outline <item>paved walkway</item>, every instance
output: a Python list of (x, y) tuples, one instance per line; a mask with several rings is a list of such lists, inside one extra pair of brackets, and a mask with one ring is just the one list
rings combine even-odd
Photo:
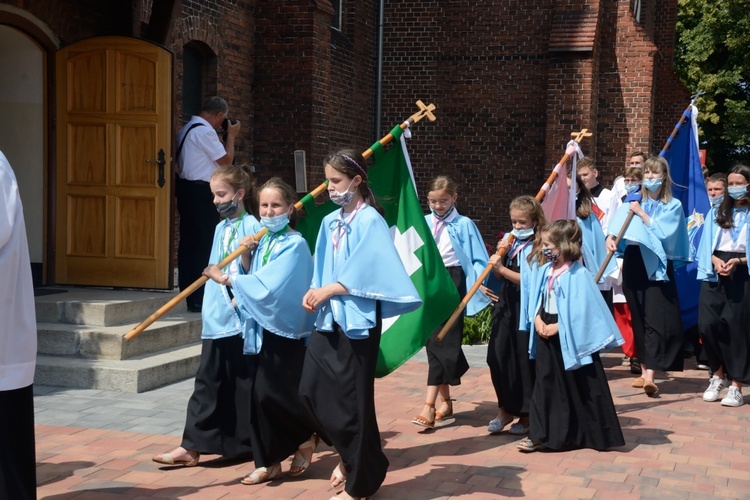
[[(478, 346), (465, 349), (472, 367), (456, 390), (456, 423), (433, 431), (421, 431), (409, 421), (421, 410), (427, 366), (421, 353), (389, 376), (376, 382), (376, 405), (381, 433), (391, 465), (385, 482), (375, 498), (409, 499), (526, 497), (621, 498), (750, 498), (750, 404), (737, 408), (722, 408), (719, 403), (704, 403), (700, 397), (707, 384), (707, 372), (692, 369), (693, 364), (686, 359), (686, 372), (657, 379), (662, 395), (652, 400), (630, 385), (632, 378), (625, 367), (619, 366), (621, 354), (606, 354), (604, 361), (627, 445), (607, 452), (588, 451), (520, 453), (514, 448), (518, 438), (507, 434), (487, 435), (486, 423), (496, 415), (496, 401), (484, 359), (486, 347)], [(172, 498), (219, 499), (280, 498), (329, 499), (328, 478), (338, 459), (331, 449), (321, 445), (309, 470), (301, 477), (278, 480), (258, 486), (242, 486), (237, 480), (253, 469), (250, 463), (229, 462), (207, 455), (196, 468), (170, 468), (150, 462), (150, 457), (178, 446), (193, 381), (186, 381), (140, 395), (46, 387), (36, 387), (36, 426), (39, 498), (84, 500)]]

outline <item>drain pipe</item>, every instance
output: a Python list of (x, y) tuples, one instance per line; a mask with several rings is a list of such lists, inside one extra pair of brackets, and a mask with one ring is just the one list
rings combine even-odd
[(373, 140), (377, 140), (381, 136), (382, 116), (382, 98), (383, 76), (383, 50), (384, 40), (383, 36), (384, 24), (384, 6), (385, 0), (378, 0), (378, 9), (377, 32), (376, 43), (377, 47), (376, 76), (375, 103), (375, 128), (373, 136)]

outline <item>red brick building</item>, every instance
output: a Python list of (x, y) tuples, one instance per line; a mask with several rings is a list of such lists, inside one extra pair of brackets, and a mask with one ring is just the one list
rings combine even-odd
[[(321, 159), (331, 151), (347, 145), (363, 149), (413, 112), (416, 99), (437, 104), (437, 122), (418, 124), (410, 148), (420, 191), (434, 174), (447, 173), (461, 182), (459, 210), (476, 219), (487, 241), (508, 225), (506, 206), (516, 194), (535, 193), (563, 151), (571, 131), (588, 128), (596, 135), (582, 146), (585, 153), (594, 157), (608, 184), (632, 150), (659, 150), (690, 97), (671, 71), (677, 0), (572, 0), (521, 2), (515, 0), (382, 2), (382, 31), (379, 0), (309, 0), (262, 2), (251, 0), (0, 0), (0, 113), (9, 118), (0, 129), (0, 145), (18, 174), (24, 199), (35, 220), (44, 222), (29, 228), (32, 260), (46, 283), (116, 284), (91, 281), (61, 268), (73, 267), (61, 255), (98, 259), (102, 255), (153, 251), (122, 244), (127, 235), (88, 233), (86, 228), (113, 225), (129, 213), (142, 213), (151, 201), (133, 203), (111, 200), (126, 169), (116, 162), (154, 162), (160, 149), (169, 156), (176, 146), (169, 139), (207, 95), (219, 94), (229, 101), (231, 115), (243, 123), (237, 150), (237, 161), (255, 164), (260, 180), (274, 174), (294, 181), (293, 150), (306, 150), (310, 188), (322, 179)], [(101, 203), (81, 204), (114, 213), (111, 217), (89, 218), (96, 210), (82, 210), (83, 219), (71, 212), (76, 195), (92, 201), (98, 194), (76, 194), (90, 171), (74, 172), (70, 166), (87, 160), (96, 180), (96, 161), (82, 157), (71, 130), (77, 126), (76, 107), (91, 96), (84, 85), (97, 75), (90, 63), (80, 63), (73, 48), (86, 39), (123, 36), (166, 48), (171, 58), (169, 71), (155, 70), (157, 77), (168, 82), (166, 92), (149, 94), (153, 85), (141, 83), (141, 73), (152, 74), (151, 63), (127, 50), (101, 63), (101, 75), (129, 73), (125, 81), (115, 81), (110, 94), (131, 96), (131, 112), (120, 125), (109, 121), (124, 99), (107, 101), (100, 113), (83, 114), (117, 140), (102, 143), (102, 157), (116, 158), (104, 177), (115, 184), (101, 187)], [(136, 240), (167, 240), (160, 246), (171, 254), (176, 239), (158, 223), (145, 223)], [(142, 159), (132, 160), (116, 131), (133, 126), (133, 136), (147, 138)], [(137, 120), (160, 117), (155, 101), (167, 101), (169, 119), (156, 125)], [(71, 77), (55, 58), (70, 47), (68, 65), (80, 75)], [(168, 160), (164, 193), (171, 189)], [(96, 53), (108, 53), (104, 39)], [(160, 217), (175, 218), (172, 207)], [(375, 110), (381, 106), (379, 131)]]

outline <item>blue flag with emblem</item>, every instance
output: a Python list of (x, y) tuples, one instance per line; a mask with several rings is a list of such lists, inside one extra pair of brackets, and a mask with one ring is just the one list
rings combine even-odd
[[(683, 123), (680, 131), (667, 150), (659, 153), (668, 161), (673, 182), (672, 189), (673, 196), (681, 201), (685, 213), (690, 245), (690, 259), (694, 259), (703, 230), (704, 219), (710, 208), (709, 201), (700, 162), (697, 123), (698, 109), (692, 105), (689, 110), (685, 110), (686, 119)], [(700, 294), (700, 281), (696, 280), (697, 262), (690, 263), (674, 271), (682, 313), (683, 326), (686, 330), (698, 324), (698, 302)]]

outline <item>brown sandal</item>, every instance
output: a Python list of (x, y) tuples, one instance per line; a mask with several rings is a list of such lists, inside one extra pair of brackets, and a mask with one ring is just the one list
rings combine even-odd
[(452, 402), (456, 400), (451, 398), (447, 399), (441, 398), (443, 402), (447, 403), (449, 409), (444, 414), (436, 410), (435, 418), (435, 422), (439, 422), (453, 416), (453, 407)]
[[(417, 425), (429, 429), (433, 429), (435, 425), (435, 418), (431, 421), (426, 420), (425, 418), (418, 414), (411, 422)], [(425, 402), (425, 406), (427, 406), (431, 408), (435, 408), (435, 404), (431, 403)]]

